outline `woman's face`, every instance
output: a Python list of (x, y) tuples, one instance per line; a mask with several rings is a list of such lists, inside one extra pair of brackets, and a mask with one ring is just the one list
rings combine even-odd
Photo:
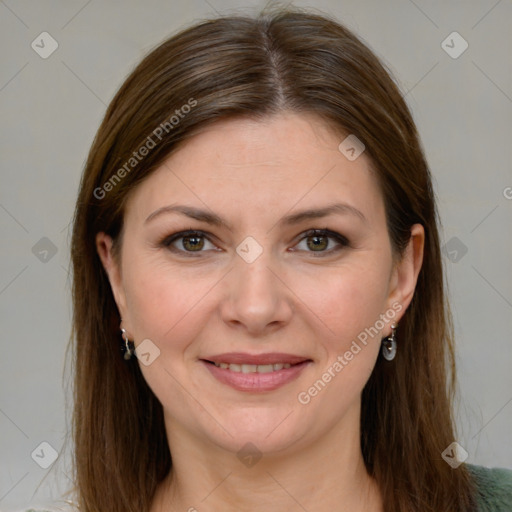
[[(391, 324), (399, 320), (411, 300), (421, 260), (421, 227), (414, 226), (415, 252), (409, 251), (400, 266), (394, 266), (382, 198), (365, 153), (351, 161), (337, 148), (343, 140), (315, 116), (286, 113), (263, 122), (245, 119), (221, 121), (189, 140), (134, 191), (127, 204), (120, 267), (112, 258), (109, 238), (99, 233), (97, 246), (109, 276), (125, 329), (138, 348), (138, 362), (145, 378), (163, 406), (168, 429), (236, 452), (249, 441), (264, 453), (304, 447), (333, 429), (358, 428), (360, 394), (374, 367), (383, 337), (391, 333)], [(307, 233), (315, 228), (329, 233)]]

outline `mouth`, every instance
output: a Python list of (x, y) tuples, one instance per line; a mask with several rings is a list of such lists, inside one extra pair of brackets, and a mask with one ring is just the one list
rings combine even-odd
[(215, 366), (223, 369), (227, 369), (234, 372), (239, 372), (247, 374), (250, 373), (270, 373), (272, 372), (290, 368), (292, 364), (288, 363), (280, 363), (264, 365), (244, 364), (241, 365), (239, 364), (218, 363), (212, 362)]
[(213, 356), (200, 360), (206, 367), (214, 378), (218, 381), (240, 391), (249, 391), (254, 392), (271, 391), (285, 385), (298, 377), (306, 367), (312, 364), (312, 360), (304, 357), (287, 354), (278, 354), (278, 353), (254, 355), (239, 353), (232, 353)]

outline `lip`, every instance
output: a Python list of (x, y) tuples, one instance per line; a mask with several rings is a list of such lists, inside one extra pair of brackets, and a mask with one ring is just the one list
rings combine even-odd
[[(220, 382), (229, 386), (238, 391), (253, 392), (262, 392), (273, 391), (298, 378), (303, 371), (312, 363), (311, 359), (294, 355), (279, 353), (271, 353), (256, 355), (252, 355), (241, 353), (230, 353), (210, 357), (200, 360), (214, 378)], [(291, 367), (267, 373), (247, 373), (237, 372), (215, 366), (212, 362), (219, 363), (223, 362), (230, 364), (250, 364), (259, 365), (285, 363), (291, 364)]]

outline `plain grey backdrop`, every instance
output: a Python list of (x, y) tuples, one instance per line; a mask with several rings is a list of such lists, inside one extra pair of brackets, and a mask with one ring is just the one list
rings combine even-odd
[[(61, 449), (67, 432), (65, 397), (69, 390), (61, 380), (71, 320), (69, 265), (70, 223), (83, 164), (107, 105), (131, 69), (148, 51), (176, 31), (204, 18), (229, 13), (257, 13), (266, 3), (262, 1), (198, 0), (105, 1), (95, 0), (50, 1), (0, 0), (1, 67), (0, 72), (1, 145), (0, 204), (1, 256), (0, 283), (1, 354), (0, 361), (0, 511), (10, 511), (50, 501), (67, 485), (66, 470), (52, 471), (39, 487), (46, 474), (68, 459), (69, 453)], [(455, 413), (459, 430), (457, 441), (468, 454), (467, 462), (512, 468), (512, 233), (511, 226), (512, 204), (512, 5), (511, 0), (434, 1), (412, 0), (320, 0), (310, 4), (297, 1), (292, 4), (331, 14), (356, 32), (387, 64), (405, 95), (418, 127), (434, 178), (443, 229), (441, 233), (449, 292), (455, 321), (460, 399)]]

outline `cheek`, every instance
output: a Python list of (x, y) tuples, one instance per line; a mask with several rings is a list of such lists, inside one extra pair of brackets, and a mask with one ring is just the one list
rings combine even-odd
[(197, 324), (193, 319), (202, 298), (212, 286), (211, 279), (199, 280), (188, 280), (183, 278), (177, 269), (162, 268), (162, 262), (154, 262), (149, 259), (145, 261), (133, 261), (128, 270), (125, 285), (127, 293), (127, 304), (135, 339), (149, 338), (162, 345), (165, 340), (174, 339), (177, 343), (181, 339), (188, 339), (187, 332), (192, 335)]
[[(384, 271), (373, 270), (369, 267), (363, 266), (357, 271), (354, 266), (342, 272), (335, 278), (331, 275), (325, 282), (324, 293), (313, 292), (308, 307), (318, 313), (320, 330), (316, 331), (317, 348), (321, 349), (321, 361), (314, 379), (310, 381), (311, 388), (301, 390), (311, 397), (316, 397), (316, 407), (312, 410), (317, 417), (329, 421), (339, 418), (360, 395), (374, 368), (379, 353), (384, 325), (381, 319), (387, 295), (387, 276)], [(326, 403), (331, 405), (327, 407), (321, 407)]]
[[(375, 258), (361, 257), (357, 263), (345, 264), (333, 269), (326, 270), (308, 278), (303, 277), (295, 282), (300, 283), (294, 291), (307, 307), (319, 330), (323, 335), (324, 345), (330, 350), (342, 351), (354, 339), (367, 328), (373, 327), (383, 311), (388, 291), (387, 270), (384, 265), (374, 262), (370, 264), (367, 260)], [(377, 326), (382, 329), (381, 321)]]

